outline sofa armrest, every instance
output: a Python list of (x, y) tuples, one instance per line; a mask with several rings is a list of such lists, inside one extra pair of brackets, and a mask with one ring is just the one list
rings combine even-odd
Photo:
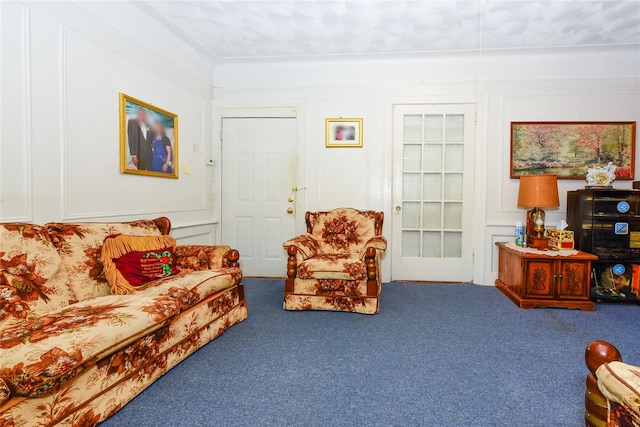
[(284, 249), (290, 254), (289, 249), (291, 246), (296, 248), (295, 256), (302, 257), (298, 260), (305, 260), (311, 258), (319, 254), (320, 248), (320, 244), (316, 237), (309, 233), (305, 233), (287, 241), (283, 245)]
[(160, 217), (153, 220), (153, 221), (162, 235), (169, 235), (169, 234), (171, 230), (171, 221), (166, 217)]
[(608, 407), (612, 407), (611, 402), (617, 403), (622, 409), (627, 411), (629, 416), (633, 417), (636, 422), (640, 421), (640, 402), (637, 397), (640, 393), (640, 367), (633, 366), (619, 361), (612, 361), (602, 364), (596, 371), (596, 375), (599, 389), (610, 403)]
[(381, 255), (386, 249), (387, 245), (387, 241), (385, 237), (380, 235), (376, 235), (367, 241), (359, 253), (359, 256), (362, 260), (370, 247), (375, 250), (376, 254)]
[(586, 425), (593, 426), (602, 426), (607, 425), (609, 414), (609, 404), (607, 399), (601, 390), (600, 381), (600, 369), (611, 362), (622, 361), (622, 357), (616, 347), (605, 341), (597, 340), (588, 344), (585, 350), (585, 360), (589, 373), (586, 379), (585, 386), (585, 417)]
[(186, 245), (178, 245), (175, 249), (176, 260), (178, 269), (183, 270), (201, 270), (234, 267), (239, 267), (239, 255), (238, 251), (227, 246)]

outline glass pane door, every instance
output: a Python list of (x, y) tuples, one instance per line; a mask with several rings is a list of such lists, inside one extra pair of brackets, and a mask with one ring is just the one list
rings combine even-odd
[(464, 237), (469, 225), (473, 198), (473, 164), (472, 159), (475, 128), (473, 121), (474, 105), (413, 106), (397, 106), (394, 115), (394, 154), (400, 158), (394, 159), (394, 193), (395, 213), (393, 223), (394, 228), (393, 271), (399, 271), (400, 275), (394, 274), (394, 279), (435, 280), (447, 280), (433, 277), (427, 270), (445, 266), (442, 262), (447, 261), (453, 272), (447, 281), (470, 281), (472, 256)]
[(410, 257), (451, 258), (462, 258), (462, 226), (464, 171), (464, 126), (465, 116), (461, 114), (404, 114), (403, 118), (402, 147), (403, 152), (402, 181), (402, 255)]

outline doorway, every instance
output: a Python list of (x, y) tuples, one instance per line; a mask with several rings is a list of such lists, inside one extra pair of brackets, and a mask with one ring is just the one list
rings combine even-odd
[(474, 207), (474, 191), (475, 104), (419, 104), (394, 106), (393, 137), (393, 161), (392, 280), (407, 280), (457, 282), (471, 282), (473, 274), (473, 260), (472, 227)]
[(246, 276), (283, 277), (286, 272), (286, 254), (282, 246), (283, 242), (294, 236), (296, 227), (295, 214), (296, 205), (295, 196), (297, 167), (296, 154), (296, 118), (223, 118), (222, 123), (221, 241), (240, 251), (240, 266)]

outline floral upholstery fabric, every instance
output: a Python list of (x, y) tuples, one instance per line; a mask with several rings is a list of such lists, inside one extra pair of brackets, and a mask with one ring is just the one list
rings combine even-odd
[(367, 242), (377, 234), (375, 221), (377, 212), (371, 211), (360, 211), (348, 208), (334, 210), (329, 212), (323, 212), (309, 213), (307, 216), (308, 232), (318, 240), (319, 246), (319, 253), (359, 253)]
[(0, 426), (49, 426), (53, 424), (63, 426), (93, 426), (111, 416), (158, 378), (196, 350), (223, 333), (227, 329), (247, 318), (246, 303), (239, 293), (239, 286), (234, 286), (211, 295), (196, 305), (178, 315), (168, 324), (94, 363), (89, 365), (72, 380), (61, 385), (59, 389), (43, 396), (19, 401), (0, 412)]
[(293, 293), (301, 295), (320, 296), (344, 296), (360, 298), (367, 296), (367, 285), (365, 280), (325, 279), (299, 279), (295, 281)]
[(285, 294), (285, 300), (284, 305), (286, 310), (314, 310), (337, 311), (344, 311), (365, 314), (376, 314), (379, 310), (379, 297), (363, 298), (355, 298), (340, 296), (316, 296), (289, 294)]
[(333, 279), (362, 280), (366, 279), (366, 265), (358, 254), (350, 254), (322, 254), (304, 261), (298, 264), (298, 277), (302, 279)]
[(298, 249), (299, 262), (308, 259), (317, 255), (320, 253), (320, 244), (318, 239), (313, 235), (309, 233), (305, 233), (287, 241), (283, 245), (286, 249), (290, 246), (294, 246)]
[(225, 254), (232, 249), (228, 246), (211, 246), (189, 245), (180, 245), (175, 248), (175, 253), (177, 261), (177, 266), (179, 270), (187, 270), (191, 271), (198, 270), (228, 267), (225, 263)]
[(5, 381), (0, 378), (0, 406), (1, 406), (6, 402), (8, 401), (11, 395), (11, 391), (8, 385)]
[(14, 389), (14, 395), (35, 397), (50, 392), (82, 371), (86, 363), (101, 359), (104, 354), (113, 352), (129, 344), (133, 340), (157, 330), (167, 320), (212, 294), (236, 285), (240, 281), (241, 273), (237, 268), (184, 273), (152, 282), (143, 290), (131, 295), (112, 295), (81, 302), (31, 321), (26, 321), (9, 328), (4, 328), (0, 337), (0, 347), (3, 356), (0, 362), (0, 376)]
[(609, 407), (609, 415), (608, 426), (619, 427), (640, 427), (640, 367), (630, 365), (617, 361), (603, 364), (597, 369), (596, 374), (599, 389), (607, 399)]
[[(21, 224), (0, 224), (0, 402), (9, 399), (4, 405), (0, 404), (0, 426), (93, 426), (110, 416), (160, 376), (194, 351), (248, 316), (241, 280), (242, 274), (236, 263), (224, 258), (230, 247), (180, 247), (184, 269), (178, 275), (154, 281), (140, 287), (134, 295), (110, 295), (99, 260), (103, 239), (112, 234), (156, 236), (161, 234), (153, 221), (137, 221), (130, 223), (92, 224), (49, 224), (45, 227)], [(169, 231), (170, 221), (164, 217), (165, 230)]]
[[(381, 235), (383, 214), (379, 212), (369, 211), (358, 211), (347, 207), (328, 212), (306, 213), (307, 233), (285, 242), (284, 246), (290, 255), (295, 253), (295, 263), (292, 256), (288, 262), (285, 289), (284, 308), (291, 310), (335, 310), (374, 314), (379, 311), (379, 296), (381, 291), (380, 262), (381, 255), (386, 249), (386, 239)], [(369, 248), (373, 248), (373, 271), (368, 271), (366, 253)], [(292, 246), (295, 250), (290, 252)]]
[(15, 224), (0, 224), (0, 327), (16, 323), (24, 319), (32, 319), (67, 306), (75, 302), (76, 298), (68, 284), (68, 276), (59, 256), (46, 231), (43, 227), (36, 225), (13, 223)]
[(103, 271), (103, 266), (100, 260), (101, 250), (105, 238), (111, 235), (118, 234), (141, 236), (155, 236), (162, 235), (153, 221), (144, 220), (124, 223), (48, 223), (46, 227), (61, 257), (70, 279), (69, 284), (78, 300), (83, 301), (97, 297), (109, 295), (111, 290)]

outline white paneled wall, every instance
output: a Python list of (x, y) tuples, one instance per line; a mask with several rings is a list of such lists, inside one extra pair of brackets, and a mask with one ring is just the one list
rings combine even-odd
[[(212, 156), (211, 100), (213, 69), (198, 53), (152, 19), (132, 2), (87, 2), (74, 4), (59, 2), (2, 2), (1, 102), (0, 221), (25, 221), (43, 223), (50, 221), (125, 220), (166, 215), (173, 221), (176, 236), (193, 243), (213, 243), (216, 237), (213, 205), (213, 168), (204, 165)], [(180, 175), (179, 180), (120, 174), (119, 165), (119, 95), (120, 91), (177, 114), (179, 118), (178, 132)]]
[(12, 221), (31, 221), (33, 217), (33, 193), (32, 180), (33, 166), (32, 162), (33, 148), (31, 117), (32, 108), (30, 96), (31, 86), (31, 60), (29, 52), (30, 40), (29, 26), (30, 20), (30, 12), (28, 8), (18, 3), (3, 3), (0, 15), (0, 27), (1, 31), (0, 44), (1, 57), (0, 61), (0, 109), (1, 115), (0, 138), (1, 143), (0, 148), (0, 217)]
[[(306, 186), (304, 206), (298, 206), (298, 230), (304, 227), (300, 211), (331, 208), (346, 205), (385, 211), (385, 234), (389, 236), (394, 203), (392, 199), (392, 152), (391, 148), (393, 104), (416, 103), (459, 103), (474, 102), (478, 104), (478, 125), (476, 147), (476, 217), (472, 244), (475, 249), (474, 283), (492, 284), (497, 276), (496, 242), (512, 239), (514, 222), (525, 216), (516, 206), (518, 182), (509, 178), (510, 140), (510, 121), (602, 121), (640, 121), (640, 51), (635, 47), (624, 48), (545, 51), (443, 54), (421, 59), (314, 62), (285, 61), (270, 63), (219, 65), (215, 70), (214, 112), (217, 116), (226, 106), (264, 108), (286, 105), (304, 113), (300, 116), (299, 157), (302, 176), (298, 186)], [(326, 117), (364, 117), (364, 149), (324, 149), (324, 121)], [(556, 211), (549, 211), (548, 218), (551, 224), (564, 217), (564, 192), (584, 186), (583, 181), (561, 181), (559, 185), (563, 205)], [(391, 268), (388, 253), (383, 264), (384, 280), (389, 280)], [(630, 187), (630, 182), (618, 182), (617, 187)]]

